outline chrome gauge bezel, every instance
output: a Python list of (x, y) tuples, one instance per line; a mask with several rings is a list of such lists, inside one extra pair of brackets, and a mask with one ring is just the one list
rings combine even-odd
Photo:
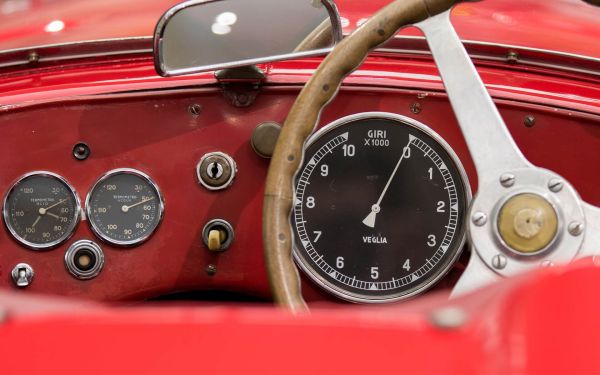
[[(312, 135), (304, 145), (304, 156), (309, 147), (321, 137), (337, 128), (352, 122), (369, 119), (385, 119), (395, 121), (413, 128), (426, 134), (439, 144), (444, 150), (455, 165), (462, 180), (465, 196), (465, 210), (460, 231), (456, 233), (457, 243), (457, 251), (438, 272), (434, 277), (408, 291), (400, 294), (394, 293), (384, 297), (377, 296), (369, 297), (357, 294), (334, 285), (317, 272), (312, 266), (299, 255), (301, 250), (297, 248), (291, 216), (295, 214), (293, 209), (290, 213), (290, 223), (293, 240), (293, 257), (297, 265), (310, 279), (327, 292), (341, 299), (354, 303), (377, 304), (394, 302), (408, 299), (424, 292), (432, 287), (446, 275), (453, 267), (465, 248), (468, 220), (467, 215), (469, 205), (472, 199), (472, 193), (469, 180), (464, 167), (453, 148), (436, 132), (424, 124), (412, 118), (393, 113), (383, 112), (364, 112), (344, 117), (324, 126)], [(297, 175), (302, 172), (304, 165), (302, 162), (293, 179), (294, 197), (296, 196)]]
[[(70, 274), (74, 277), (80, 280), (87, 280), (97, 277), (103, 268), (105, 261), (104, 254), (101, 247), (93, 241), (85, 239), (77, 241), (70, 245), (64, 256), (65, 266)], [(96, 263), (93, 268), (86, 271), (77, 268), (76, 263), (74, 258), (78, 250), (83, 249), (81, 248), (87, 249), (93, 253), (96, 258)]]
[[(119, 168), (108, 171), (97, 180), (87, 194), (85, 204), (86, 214), (89, 225), (93, 233), (104, 242), (119, 247), (132, 247), (145, 242), (154, 234), (162, 222), (164, 215), (164, 198), (158, 186), (149, 175), (136, 169), (128, 168)], [(91, 207), (90, 203), (94, 190), (107, 179), (118, 174), (130, 174), (141, 178), (152, 187), (156, 193), (159, 201), (158, 204), (158, 221), (156, 227), (150, 232), (143, 236), (130, 241), (115, 240), (104, 234), (97, 224), (93, 221)]]
[[(32, 171), (21, 176), (11, 185), (4, 197), (3, 202), (3, 217), (5, 225), (12, 237), (21, 244), (30, 249), (39, 251), (52, 249), (55, 248), (63, 243), (73, 236), (81, 220), (81, 210), (82, 212), (81, 202), (76, 191), (66, 179), (55, 173), (47, 171)], [(58, 239), (45, 244), (39, 244), (33, 243), (24, 239), (19, 235), (10, 222), (9, 218), (10, 212), (7, 204), (9, 198), (13, 192), (24, 180), (34, 176), (39, 176), (53, 178), (58, 180), (67, 187), (67, 188), (75, 202), (75, 211), (73, 215), (73, 221), (68, 231)]]

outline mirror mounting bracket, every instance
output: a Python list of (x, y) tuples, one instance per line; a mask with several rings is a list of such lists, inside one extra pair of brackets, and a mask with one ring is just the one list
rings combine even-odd
[(259, 92), (265, 77), (265, 73), (255, 65), (239, 67), (220, 70), (215, 72), (215, 77), (221, 88), (222, 93), (232, 106), (241, 108), (248, 107), (253, 104)]

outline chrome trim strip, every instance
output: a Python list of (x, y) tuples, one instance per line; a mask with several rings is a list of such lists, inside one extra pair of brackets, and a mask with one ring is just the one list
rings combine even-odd
[[(224, 69), (269, 62), (286, 60), (303, 57), (316, 56), (328, 54), (333, 48), (332, 47), (306, 52), (298, 52), (259, 58), (243, 60), (227, 63), (203, 66), (198, 68), (175, 69), (170, 71), (161, 63), (160, 58), (162, 54), (162, 43), (165, 26), (174, 15), (186, 8), (196, 5), (215, 2), (224, 0), (190, 0), (183, 3), (178, 4), (168, 10), (162, 15), (157, 24), (154, 31), (154, 63), (157, 73), (164, 77), (168, 77)], [(333, 29), (334, 37), (334, 45), (341, 41), (343, 37), (340, 15), (336, 6), (334, 0), (321, 0), (329, 14)]]
[[(0, 69), (26, 65), (42, 64), (67, 60), (74, 60), (125, 55), (152, 54), (152, 37), (130, 37), (128, 38), (118, 38), (94, 40), (81, 42), (75, 42), (37, 46), (7, 50), (0, 52)], [(34, 60), (30, 59), (33, 53), (37, 56)]]
[[(516, 52), (519, 58), (514, 62), (514, 66), (525, 65), (564, 70), (593, 75), (600, 75), (600, 58), (591, 57), (579, 54), (507, 44), (485, 42), (470, 40), (461, 40), (469, 55), (472, 59), (502, 62), (508, 62), (507, 54), (510, 52)], [(397, 35), (382, 47), (374, 51), (386, 53), (407, 53), (428, 56), (432, 55), (428, 47), (425, 37), (417, 36), (405, 36)], [(581, 67), (572, 67), (567, 64), (575, 62), (571, 60), (577, 60)], [(555, 62), (543, 62), (543, 57), (552, 57)], [(564, 63), (559, 63), (555, 61), (564, 59)]]
[[(153, 37), (136, 37), (103, 39), (36, 46), (0, 51), (0, 69), (33, 64), (29, 60), (30, 53), (34, 52), (39, 55), (38, 64), (70, 60), (74, 60), (125, 55), (138, 55), (151, 54), (153, 50)], [(533, 66), (585, 74), (600, 76), (600, 58), (564, 52), (513, 45), (482, 42), (471, 40), (463, 40), (466, 49), (472, 59), (485, 61), (506, 62), (506, 54), (510, 51), (518, 52), (520, 56), (515, 66)], [(376, 49), (374, 53), (405, 53), (430, 57), (431, 55), (424, 37), (397, 35), (381, 47)]]
[[(29, 60), (29, 54), (33, 52), (38, 53), (39, 57), (38, 64), (49, 63), (61, 61), (87, 59), (125, 55), (141, 55), (153, 53), (153, 37), (131, 37), (127, 38), (102, 39), (80, 42), (74, 42), (5, 50), (0, 52), (0, 69), (33, 64)], [(515, 66), (533, 66), (585, 74), (600, 76), (600, 58), (591, 57), (577, 54), (505, 44), (499, 44), (469, 40), (463, 40), (466, 49), (472, 59), (483, 61), (506, 62), (506, 54), (510, 51), (516, 51), (520, 56)], [(403, 53), (430, 57), (431, 53), (428, 48), (424, 37), (414, 36), (396, 36), (381, 47), (376, 49), (374, 53)], [(535, 54), (535, 60), (529, 54)]]

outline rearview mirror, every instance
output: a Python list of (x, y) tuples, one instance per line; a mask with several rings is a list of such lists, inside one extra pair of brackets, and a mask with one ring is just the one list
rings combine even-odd
[(333, 0), (192, 0), (177, 5), (167, 11), (160, 19), (155, 29), (154, 42), (155, 66), (158, 73), (163, 76), (171, 76), (202, 72), (307, 56), (323, 55), (329, 52), (342, 37), (340, 17)]

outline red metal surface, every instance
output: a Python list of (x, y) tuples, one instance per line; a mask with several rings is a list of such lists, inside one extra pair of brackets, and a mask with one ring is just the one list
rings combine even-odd
[[(0, 5), (0, 50), (66, 42), (123, 37), (151, 36), (155, 25), (160, 15), (179, 0), (129, 0), (125, 8), (119, 0), (89, 1), (69, 0), (41, 1), (11, 0)], [(454, 12), (454, 23), (462, 39), (517, 45), (600, 57), (597, 47), (597, 37), (600, 33), (600, 8), (596, 8), (579, 0), (522, 0), (517, 2), (512, 0), (487, 0), (480, 2), (462, 4)], [(390, 0), (336, 0), (344, 21), (346, 33), (352, 32), (362, 21), (387, 4)], [(64, 22), (64, 29), (57, 32), (45, 31), (46, 26), (55, 19)], [(414, 29), (404, 31), (403, 35), (420, 35)]]
[(594, 374), (600, 372), (600, 326), (597, 321), (600, 310), (600, 300), (590, 297), (589, 290), (600, 288), (600, 270), (593, 266), (576, 265), (567, 270), (560, 268), (498, 284), (451, 303), (465, 312), (466, 322), (455, 329), (442, 329), (432, 323), (430, 314), (447, 304), (442, 294), (394, 307), (314, 309), (311, 315), (297, 317), (274, 309), (197, 306), (180, 307), (110, 308), (99, 306), (74, 306), (69, 302), (22, 299), (0, 294), (1, 307), (7, 314), (0, 326), (1, 369), (4, 374), (20, 372), (54, 374), (84, 373), (89, 374), (125, 373), (162, 374), (196, 371), (204, 373), (259, 373), (263, 374), (362, 373), (396, 374), (400, 371), (412, 374)]
[[(144, 245), (127, 250), (103, 245), (107, 264), (98, 278), (86, 281), (75, 280), (64, 268), (63, 254), (70, 243), (83, 238), (96, 239), (84, 220), (68, 243), (48, 252), (35, 252), (21, 247), (3, 230), (0, 236), (0, 372), (85, 373), (174, 373), (183, 371), (289, 373), (385, 372), (484, 374), (529, 373), (599, 373), (600, 330), (597, 321), (600, 303), (589, 294), (600, 286), (600, 271), (586, 262), (506, 281), (452, 303), (465, 309), (469, 320), (458, 330), (441, 330), (430, 323), (430, 311), (447, 303), (444, 291), (390, 307), (316, 308), (311, 316), (293, 317), (273, 309), (196, 306), (123, 309), (76, 302), (49, 301), (35, 293), (56, 294), (101, 301), (134, 301), (183, 290), (228, 290), (269, 299), (269, 294), (263, 262), (261, 233), (262, 187), (268, 162), (255, 155), (247, 142), (254, 127), (265, 120), (283, 121), (300, 88), (319, 62), (315, 58), (262, 66), (268, 73), (267, 84), (253, 106), (243, 110), (228, 105), (210, 75), (165, 79), (155, 76), (149, 56), (0, 72), (0, 112), (0, 195), (20, 174), (45, 168), (67, 177), (83, 199), (97, 177), (114, 167), (135, 167), (151, 175), (159, 183), (166, 200), (165, 218), (155, 235)], [(586, 200), (600, 206), (600, 174), (592, 172), (600, 157), (600, 81), (592, 76), (478, 61), (478, 67), (518, 145), (533, 163), (553, 170), (570, 180)], [(388, 111), (414, 117), (443, 135), (464, 162), (471, 182), (476, 181), (473, 165), (432, 62), (426, 58), (394, 58), (380, 54), (372, 57), (346, 81), (344, 88), (322, 115), (321, 124), (359, 111)], [(600, 57), (596, 39), (599, 34), (598, 10), (576, 0), (550, 2), (527, 0), (517, 3), (506, 0), (489, 0), (460, 6), (453, 15), (462, 38), (560, 50)], [(31, 1), (37, 11), (0, 16), (0, 48), (110, 36), (149, 35), (157, 17), (171, 2), (129, 2), (127, 8), (113, 2)], [(193, 169), (201, 155), (214, 149), (228, 152), (238, 162), (239, 174), (230, 190), (210, 194), (196, 183)], [(206, 221), (218, 217), (230, 220), (236, 229), (236, 241), (225, 254), (210, 254), (200, 242), (200, 231)], [(349, 0), (338, 2), (351, 27), (385, 2)], [(15, 292), (7, 273), (22, 260), (32, 265), (37, 273), (32, 286)], [(91, 158), (81, 163), (71, 158), (71, 147), (82, 140), (92, 147)], [(39, 31), (52, 19), (67, 14), (64, 31), (54, 34)], [(313, 307), (328, 298), (307, 281), (303, 292)], [(190, 116), (186, 107), (195, 102), (204, 107), (198, 119)], [(531, 129), (522, 125), (525, 115), (535, 115), (537, 124)], [(211, 278), (203, 269), (213, 263), (219, 271)], [(460, 263), (442, 286), (448, 286), (460, 271)], [(423, 111), (414, 115), (408, 107), (418, 101)]]
[[(78, 97), (73, 94), (158, 88), (210, 81), (206, 78), (157, 79), (151, 73), (148, 61), (119, 66), (109, 73), (108, 66), (76, 67), (72, 70), (46, 71), (19, 78), (39, 85), (32, 88), (13, 74), (7, 75), (0, 86), (7, 88), (6, 102), (21, 102), (22, 107), (4, 106), (1, 125), (0, 157), (4, 165), (0, 180), (0, 191), (5, 192), (17, 177), (32, 170), (50, 170), (63, 176), (74, 185), (82, 200), (97, 178), (110, 169), (124, 167), (140, 169), (156, 180), (165, 196), (166, 210), (164, 220), (154, 237), (142, 246), (124, 250), (104, 245), (107, 266), (98, 278), (83, 282), (72, 278), (63, 267), (63, 255), (69, 244), (81, 238), (95, 239), (84, 220), (71, 240), (53, 251), (36, 252), (20, 247), (6, 231), (0, 234), (0, 286), (12, 287), (7, 274), (17, 262), (28, 262), (36, 271), (36, 280), (24, 293), (36, 292), (76, 296), (98, 300), (136, 300), (182, 290), (228, 290), (268, 298), (269, 292), (263, 265), (261, 232), (262, 186), (268, 162), (254, 154), (249, 144), (250, 134), (256, 125), (267, 120), (283, 121), (300, 88), (298, 84), (307, 79), (316, 64), (315, 59), (275, 64), (264, 68), (269, 72), (268, 84), (251, 107), (244, 109), (230, 107), (216, 87)], [(516, 72), (509, 76), (494, 67), (481, 67), (484, 77), (497, 96), (501, 111), (517, 142), (531, 161), (538, 165), (554, 170), (568, 178), (588, 201), (600, 205), (600, 176), (578, 167), (582, 160), (597, 161), (600, 144), (600, 89), (587, 77), (581, 79), (547, 76), (534, 72)], [(432, 127), (454, 147), (467, 169), (471, 182), (477, 179), (461, 134), (431, 62), (415, 62), (374, 57), (349, 79), (339, 95), (322, 114), (322, 125), (346, 115), (363, 111), (388, 111), (414, 117)], [(199, 186), (194, 175), (195, 165), (204, 153), (218, 150), (227, 152), (236, 159), (240, 171), (232, 188), (220, 193), (210, 193)], [(200, 230), (212, 218), (226, 218), (236, 228), (236, 241), (228, 251), (219, 255), (209, 254), (200, 241)], [(83, 163), (71, 157), (72, 145), (82, 140), (91, 146), (92, 156)], [(186, 108), (193, 103), (200, 103), (204, 109), (198, 118), (191, 117)], [(530, 114), (537, 117), (535, 128), (525, 128), (523, 118)], [(307, 284), (309, 299), (318, 300), (325, 297)], [(204, 270), (209, 263), (217, 265), (218, 273), (210, 278)], [(414, 115), (409, 109), (413, 102), (421, 102), (422, 112)]]

